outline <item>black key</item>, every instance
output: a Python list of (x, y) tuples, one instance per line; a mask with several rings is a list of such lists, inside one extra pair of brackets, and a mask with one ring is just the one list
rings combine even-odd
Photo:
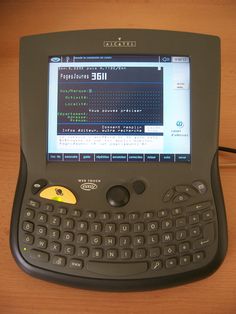
[(171, 259), (167, 259), (165, 263), (166, 268), (171, 269), (169, 268), (173, 268), (177, 266), (177, 259), (175, 258), (169, 258)]
[(193, 237), (198, 237), (201, 233), (200, 227), (196, 226), (198, 227), (195, 227), (191, 229), (190, 230), (190, 236)]
[(29, 219), (33, 219), (35, 214), (34, 210), (30, 209), (26, 209), (24, 213), (24, 218)]
[(75, 247), (72, 245), (65, 245), (63, 249), (63, 253), (66, 255), (74, 255), (75, 251)]
[(155, 234), (148, 236), (147, 241), (147, 242), (149, 245), (153, 245), (157, 244), (159, 239), (158, 240), (158, 235), (156, 234)]
[(101, 236), (97, 235), (93, 235), (92, 237), (91, 235), (90, 243), (91, 241), (91, 245), (93, 245), (97, 246), (101, 245), (102, 240)]
[(31, 189), (32, 194), (34, 194), (38, 193), (41, 189), (47, 185), (47, 181), (44, 179), (40, 179), (36, 181), (35, 181), (32, 186)]
[(78, 234), (77, 237), (77, 243), (82, 244), (83, 244), (87, 243), (88, 239), (88, 236), (85, 234)]
[(144, 243), (144, 237), (142, 236), (135, 236), (133, 240), (133, 244), (136, 246), (143, 245)]
[(154, 212), (146, 212), (144, 213), (143, 214), (143, 218), (146, 219), (152, 219), (154, 216)]
[(24, 234), (23, 238), (23, 242), (27, 244), (32, 245), (34, 242), (34, 236), (30, 234)]
[(204, 252), (196, 252), (198, 253), (194, 253), (193, 256), (193, 262), (196, 263), (201, 262), (204, 258), (205, 255)]
[(142, 259), (146, 257), (146, 250), (144, 249), (138, 249), (134, 251), (134, 257), (137, 259)]
[(51, 216), (49, 220), (49, 223), (54, 226), (60, 226), (61, 221), (60, 217), (56, 216)]
[(171, 233), (166, 233), (162, 234), (162, 242), (165, 243), (169, 242), (173, 240), (173, 234)]
[(36, 226), (36, 234), (40, 236), (45, 236), (47, 232), (47, 228), (44, 226)]
[(158, 225), (157, 221), (151, 221), (153, 222), (149, 222), (147, 225), (147, 230), (150, 232), (154, 232), (158, 230)]
[(85, 221), (79, 221), (77, 227), (78, 231), (87, 231), (88, 227), (88, 223)]
[(189, 224), (194, 224), (199, 223), (199, 219), (200, 221), (199, 216), (198, 214), (194, 214), (190, 216), (189, 217)]
[(81, 270), (83, 267), (83, 261), (78, 259), (71, 259), (69, 263), (69, 267), (75, 269)]
[(193, 188), (191, 186), (185, 185), (179, 185), (175, 187), (175, 190), (180, 193), (186, 193), (191, 196), (195, 196), (197, 193), (197, 191)]
[(168, 210), (166, 209), (162, 209), (158, 211), (157, 214), (159, 218), (163, 218), (168, 216)]
[(116, 238), (114, 237), (105, 237), (104, 240), (104, 245), (107, 246), (114, 246), (116, 242)]
[(64, 219), (63, 222), (63, 228), (68, 229), (73, 229), (75, 225), (75, 223), (73, 219), (67, 218), (68, 219)]
[(182, 240), (186, 239), (187, 235), (187, 234), (186, 230), (178, 230), (177, 232), (176, 230), (176, 235), (175, 236), (176, 240)]
[(49, 246), (49, 250), (55, 253), (59, 253), (61, 249), (61, 244), (58, 242), (51, 242)]
[(67, 242), (72, 242), (74, 239), (74, 234), (71, 232), (64, 232), (63, 235), (63, 240)]
[(147, 269), (147, 263), (145, 262), (125, 263), (116, 263), (100, 262), (89, 261), (86, 265), (88, 271), (99, 274), (109, 276), (123, 277), (145, 272)]
[(191, 256), (189, 255), (184, 255), (186, 256), (181, 256), (179, 262), (180, 266), (185, 266), (190, 264), (191, 260)]
[(62, 207), (58, 207), (56, 211), (58, 215), (59, 214), (62, 215), (66, 215), (68, 210), (66, 209), (68, 208)]
[(184, 193), (180, 194), (178, 194), (178, 195), (174, 197), (173, 202), (176, 203), (183, 202), (189, 199), (190, 196)]
[(173, 245), (168, 246), (164, 247), (164, 255), (166, 256), (170, 256), (175, 254), (176, 252), (176, 247)]
[(196, 181), (191, 184), (195, 187), (193, 188), (196, 188), (200, 194), (205, 194), (207, 191), (207, 186), (201, 181)]
[(91, 226), (91, 231), (94, 232), (101, 232), (102, 228), (102, 224), (98, 222), (94, 222), (96, 223), (92, 223)]
[(130, 231), (130, 225), (128, 224), (120, 224), (119, 228), (120, 227), (119, 229), (121, 234), (122, 233), (126, 233)]
[(190, 243), (188, 242), (184, 242), (180, 244), (179, 247), (179, 252), (181, 253), (188, 252), (190, 249)]
[(28, 202), (28, 205), (31, 207), (36, 208), (36, 209), (40, 207), (40, 203), (34, 200), (30, 199)]
[(174, 190), (173, 189), (169, 189), (164, 195), (163, 197), (163, 201), (165, 202), (169, 202), (172, 198), (174, 195)]
[(124, 237), (120, 237), (120, 243), (119, 241), (120, 245), (121, 246), (125, 246), (129, 245), (131, 241), (130, 242), (130, 237), (126, 237), (128, 236)]
[(211, 203), (210, 201), (206, 201), (206, 202), (199, 203), (191, 205), (187, 207), (186, 208), (187, 211), (194, 211), (206, 209), (211, 207)]
[(183, 213), (183, 209), (180, 207), (172, 209), (171, 213), (172, 213), (173, 216), (177, 216), (182, 214)]
[(58, 266), (62, 267), (65, 266), (66, 262), (66, 258), (62, 256), (54, 256), (52, 260), (52, 264)]
[(81, 215), (81, 211), (78, 209), (72, 209), (71, 211), (71, 215), (75, 217), (80, 217)]
[(110, 214), (106, 212), (101, 213), (99, 215), (99, 219), (102, 220), (109, 220), (110, 218)]
[(95, 219), (96, 215), (95, 212), (91, 211), (87, 211), (85, 214), (85, 218), (88, 219)]
[(151, 264), (151, 268), (153, 271), (157, 271), (161, 269), (162, 267), (162, 261), (160, 260), (155, 260), (157, 261), (153, 261)]
[(177, 218), (176, 221), (176, 226), (177, 228), (182, 227), (184, 227), (186, 224), (186, 218), (184, 217), (180, 217), (182, 218)]
[(105, 232), (108, 233), (114, 233), (116, 229), (116, 225), (111, 223), (107, 224), (105, 224)]
[(152, 258), (156, 258), (160, 256), (161, 252), (160, 248), (158, 247), (154, 248), (151, 248), (149, 251), (149, 256)]
[(93, 258), (99, 259), (103, 257), (103, 250), (100, 248), (95, 248), (97, 249), (92, 249), (91, 253)]
[(120, 251), (120, 255), (121, 259), (130, 259), (132, 255), (132, 251), (129, 249), (123, 249)]
[(87, 257), (89, 253), (89, 249), (86, 247), (79, 247), (77, 253), (78, 256), (81, 257)]
[(211, 220), (213, 217), (213, 211), (211, 210), (209, 210), (204, 212), (203, 211), (202, 218), (205, 222), (206, 221)]
[(119, 221), (123, 220), (125, 217), (124, 213), (115, 213), (114, 216), (114, 220)]
[(41, 262), (48, 262), (49, 260), (50, 255), (48, 253), (33, 249), (31, 249), (30, 252), (30, 256), (31, 258)]
[(33, 223), (28, 221), (24, 221), (22, 226), (23, 230), (29, 232), (33, 232), (34, 228), (34, 224)]
[(56, 240), (57, 239), (59, 239), (60, 235), (60, 231), (56, 229), (50, 229), (49, 232), (49, 237)]
[(53, 205), (49, 204), (45, 204), (43, 207), (43, 210), (48, 212), (52, 212), (54, 208)]
[(173, 228), (172, 227), (172, 220), (168, 219), (164, 220), (163, 220), (161, 224), (162, 229), (165, 230)]
[(45, 239), (40, 238), (36, 240), (36, 245), (38, 248), (45, 249), (47, 248), (47, 240)]
[(37, 217), (37, 221), (40, 223), (46, 223), (48, 218), (47, 214), (43, 213), (38, 213)]
[(113, 259), (117, 258), (118, 254), (117, 255), (117, 250), (113, 249), (110, 249), (106, 251), (106, 257), (109, 259)]
[(214, 227), (214, 223), (210, 223), (206, 225), (205, 226), (203, 230), (203, 238), (201, 239), (196, 240), (193, 244), (193, 248), (196, 249), (201, 249), (206, 247), (210, 245), (214, 242), (215, 232)]
[(139, 222), (141, 223), (135, 223), (134, 226), (134, 231), (135, 233), (139, 232), (143, 232), (144, 230), (144, 223), (143, 223)]
[(130, 220), (137, 220), (139, 217), (139, 213), (135, 212), (131, 213), (128, 215), (128, 216)]

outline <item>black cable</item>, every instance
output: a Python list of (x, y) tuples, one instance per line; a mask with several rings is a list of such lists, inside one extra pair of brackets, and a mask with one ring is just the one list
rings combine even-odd
[(227, 147), (221, 146), (220, 146), (219, 145), (218, 150), (227, 152), (232, 153), (236, 153), (236, 149), (234, 148)]

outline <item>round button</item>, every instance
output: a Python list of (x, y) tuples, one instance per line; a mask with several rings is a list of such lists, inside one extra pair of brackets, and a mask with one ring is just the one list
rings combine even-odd
[(106, 195), (107, 200), (110, 205), (114, 207), (120, 207), (125, 205), (128, 203), (130, 196), (129, 192), (124, 186), (118, 185), (116, 186), (114, 186), (109, 189)]
[(145, 191), (146, 187), (144, 182), (140, 180), (135, 180), (137, 181), (133, 182), (133, 187), (134, 191), (138, 194), (141, 194)]

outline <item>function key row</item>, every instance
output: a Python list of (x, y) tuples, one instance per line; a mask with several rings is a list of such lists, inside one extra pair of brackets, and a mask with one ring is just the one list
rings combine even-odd
[[(66, 215), (68, 214), (73, 217), (78, 218), (82, 217), (87, 220), (99, 219), (100, 220), (110, 220), (119, 221), (127, 219), (131, 221), (136, 221), (134, 220), (142, 219), (147, 220), (155, 218), (164, 218), (172, 215), (173, 217), (182, 215), (186, 212), (199, 211), (206, 209), (211, 208), (211, 202), (209, 201), (199, 203), (188, 206), (184, 209), (183, 207), (178, 207), (171, 209), (161, 209), (157, 211), (149, 211), (142, 213), (136, 212), (126, 213), (122, 212), (118, 213), (100, 212), (96, 213), (95, 211), (90, 211), (88, 210), (83, 212), (79, 209), (75, 208), (68, 210), (68, 208), (59, 206), (54, 209), (54, 206), (51, 204), (46, 204), (41, 207), (39, 205), (35, 205), (35, 203), (39, 204), (37, 201), (30, 200), (28, 204), (30, 208), (40, 209), (45, 212), (52, 212), (59, 215)], [(28, 218), (34, 218), (34, 214), (32, 209), (28, 208), (29, 212), (27, 213), (29, 214)]]

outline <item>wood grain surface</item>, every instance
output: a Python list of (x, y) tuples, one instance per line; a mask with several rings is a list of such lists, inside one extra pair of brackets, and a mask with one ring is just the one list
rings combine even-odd
[(220, 170), (227, 211), (229, 238), (229, 246), (227, 256), (223, 264), (217, 272), (209, 278), (190, 284), (169, 289), (134, 293), (113, 293), (89, 291), (61, 286), (32, 278), (21, 271), (13, 260), (9, 248), (9, 230), (11, 210), (19, 164), (19, 118), (18, 99), (19, 95), (18, 84), (18, 58), (19, 38), (24, 35), (68, 30), (106, 28), (138, 28), (161, 29), (196, 32), (200, 33), (215, 34), (221, 37), (222, 51), (222, 79), (221, 104), (220, 145), (236, 147), (236, 1), (210, 0), (192, 0), (188, 1), (178, 0), (155, 1), (143, 0), (97, 0), (77, 0), (14, 1), (0, 0), (0, 165), (0, 182), (1, 186), (0, 205), (0, 314), (25, 314), (74, 313), (85, 314), (148, 313), (171, 313), (232, 314), (236, 313), (236, 169), (234, 165), (236, 161), (236, 157), (225, 153), (220, 153)]

